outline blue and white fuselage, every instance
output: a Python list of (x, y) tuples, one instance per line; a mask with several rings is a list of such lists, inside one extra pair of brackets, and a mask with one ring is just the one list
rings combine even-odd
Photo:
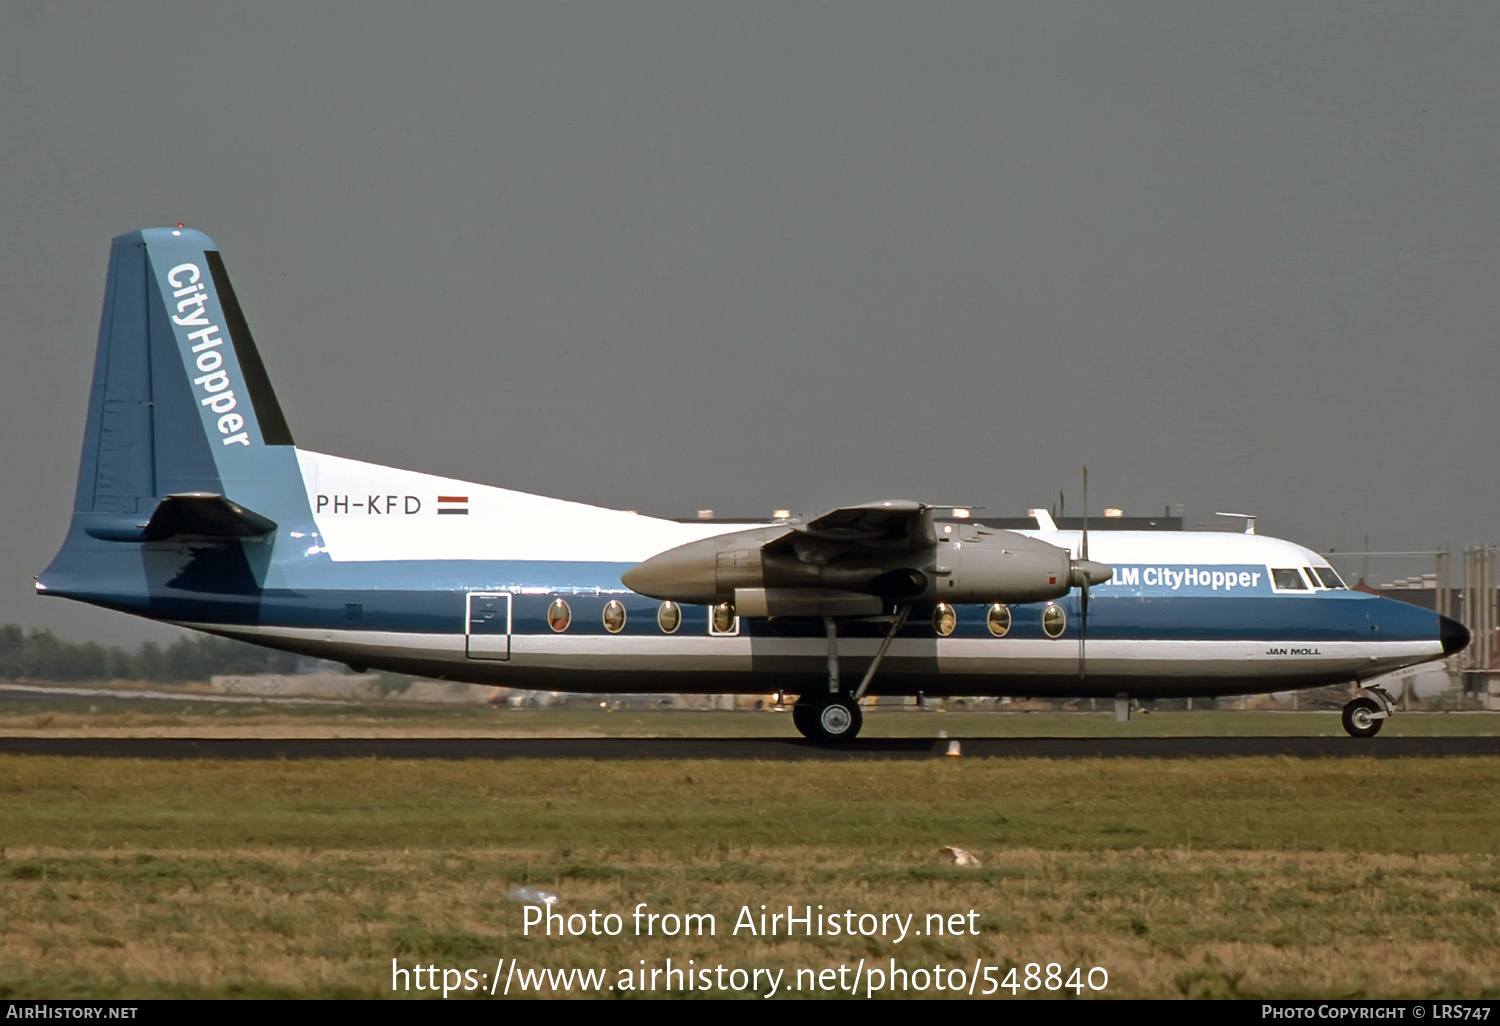
[[(819, 617), (715, 617), (710, 605), (664, 603), (626, 588), (621, 576), (655, 554), (746, 526), (676, 522), (310, 452), (295, 447), (212, 241), (192, 230), (154, 229), (115, 239), (75, 509), (66, 542), (36, 583), (41, 592), (328, 659), (451, 680), (566, 691), (808, 693), (827, 687), (828, 637)], [(1091, 589), (1087, 628), (1087, 673), (1080, 677), (1079, 591), (1042, 603), (912, 604), (869, 688), (871, 694), (1207, 696), (1277, 691), (1362, 680), (1451, 653), (1468, 641), (1462, 626), (1410, 605), (1346, 589), (1318, 555), (1288, 541), (1245, 534), (1100, 531), (1092, 534), (1090, 555), (1114, 573)], [(851, 617), (834, 643), (847, 674), (857, 678), (882, 642), (883, 626)], [(1040, 530), (1020, 533), (1078, 554), (1078, 533)]]

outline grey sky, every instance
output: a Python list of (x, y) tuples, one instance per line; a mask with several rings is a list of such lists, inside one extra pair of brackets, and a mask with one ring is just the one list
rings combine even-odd
[(1500, 322), (1500, 8), (1493, 4), (1251, 3), (667, 3), (119, 5), (9, 2), (0, 8), (0, 295), (2, 307), (0, 618), (116, 642), (163, 635), (136, 620), (35, 599), (30, 583), (60, 542), (73, 488), (110, 236), (180, 219), (217, 239), (299, 445), (322, 451), (647, 512), (808, 510), (885, 496), (976, 503), (1003, 514), (1052, 503), (1062, 487), (1076, 512), (1079, 466), (1089, 464), (1092, 504), (1147, 514), (1181, 501), (1194, 521), (1226, 508), (1260, 513), (1264, 531), (1321, 548), (1456, 546), (1497, 536), (1495, 323)]

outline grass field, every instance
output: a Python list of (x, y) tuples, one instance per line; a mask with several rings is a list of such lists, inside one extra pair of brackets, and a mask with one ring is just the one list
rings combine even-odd
[[(177, 762), (0, 757), (0, 996), (391, 996), (393, 962), (494, 974), (497, 958), (528, 968), (634, 969), (686, 964), (784, 970), (782, 995), (797, 972), (866, 963), (900, 967), (1007, 968), (1037, 962), (1108, 970), (1106, 997), (1500, 997), (1500, 813), (1494, 760), (1313, 761), (1237, 759), (1202, 762), (954, 760), (916, 763), (570, 762)], [(978, 936), (764, 937), (730, 933), (742, 907), (914, 914), (975, 912)], [(518, 884), (557, 892), (559, 913), (615, 912), (626, 918), (620, 937), (524, 936), (521, 907), (505, 897)], [(642, 901), (655, 912), (714, 914), (715, 937), (637, 937), (628, 914)], [(936, 849), (959, 844), (982, 860), (978, 870), (945, 864)]]

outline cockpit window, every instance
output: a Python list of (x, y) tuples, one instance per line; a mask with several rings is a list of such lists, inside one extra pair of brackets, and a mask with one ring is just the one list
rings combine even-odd
[(1282, 569), (1272, 568), (1272, 574), (1274, 587), (1279, 590), (1307, 590), (1308, 587), (1300, 572), (1294, 568), (1286, 568)]
[(1346, 586), (1337, 573), (1330, 567), (1321, 567), (1316, 569), (1316, 573), (1318, 578), (1324, 587), (1330, 589), (1345, 589)]

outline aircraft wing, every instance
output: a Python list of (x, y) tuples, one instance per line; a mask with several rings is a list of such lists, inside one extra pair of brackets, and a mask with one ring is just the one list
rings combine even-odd
[[(882, 557), (930, 550), (936, 543), (930, 506), (910, 500), (886, 500), (839, 508), (801, 524), (793, 524), (789, 534), (768, 544), (768, 550), (791, 546), (804, 561), (829, 561), (832, 557), (847, 558), (869, 555)], [(826, 558), (808, 560), (810, 554)]]

